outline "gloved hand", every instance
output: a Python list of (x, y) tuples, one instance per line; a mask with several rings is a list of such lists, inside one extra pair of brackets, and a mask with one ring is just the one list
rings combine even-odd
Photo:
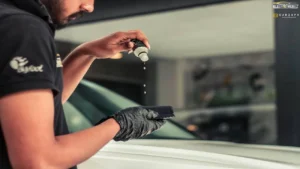
[(166, 122), (165, 120), (159, 120), (154, 118), (158, 116), (158, 113), (151, 110), (145, 109), (141, 107), (132, 107), (130, 108), (124, 109), (111, 116), (111, 118), (114, 118), (120, 126), (120, 130), (116, 135), (114, 138), (115, 141), (127, 141), (131, 139), (139, 138), (149, 134), (158, 129), (162, 127)]

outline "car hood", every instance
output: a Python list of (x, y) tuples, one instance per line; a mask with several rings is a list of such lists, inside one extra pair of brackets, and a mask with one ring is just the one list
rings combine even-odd
[(134, 169), (165, 169), (169, 168), (176, 169), (199, 169), (199, 167), (207, 169), (300, 169), (300, 162), (298, 162), (300, 158), (300, 153), (299, 149), (286, 147), (286, 148), (271, 146), (263, 146), (247, 145), (228, 143), (216, 142), (194, 141), (166, 140), (133, 140), (126, 142), (111, 142), (102, 149), (91, 158), (78, 166), (81, 169)]

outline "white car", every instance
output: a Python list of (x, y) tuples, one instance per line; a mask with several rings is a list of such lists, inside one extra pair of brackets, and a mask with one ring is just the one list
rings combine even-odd
[[(79, 169), (173, 169), (266, 169), (300, 169), (300, 148), (292, 147), (266, 146), (239, 144), (224, 142), (204, 141), (174, 122), (168, 121), (164, 127), (157, 131), (143, 138), (124, 142), (116, 142), (112, 141), (97, 153), (93, 157), (79, 165)], [(91, 82), (83, 80), (69, 100), (64, 106), (67, 122), (71, 132), (75, 132), (90, 127), (102, 118), (119, 110), (133, 106), (139, 105), (109, 90)]]
[(79, 169), (162, 169), (232, 169), (300, 169), (300, 163), (299, 158), (300, 156), (300, 150), (294, 147), (288, 148), (265, 146), (243, 145), (237, 144), (216, 142), (194, 141), (170, 140), (135, 140), (124, 143), (119, 143), (111, 142), (90, 159), (79, 165)]

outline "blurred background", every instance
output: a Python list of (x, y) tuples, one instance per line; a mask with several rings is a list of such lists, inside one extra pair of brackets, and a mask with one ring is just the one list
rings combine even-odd
[(257, 144), (278, 144), (277, 115), (276, 90), (275, 67), (275, 22), (273, 15), (272, 0), (251, 0), (247, 1), (213, 0), (167, 0), (137, 1), (121, 0), (111, 1), (95, 0), (95, 13), (89, 14), (75, 22), (68, 27), (58, 31), (56, 35), (57, 45), (62, 56), (66, 56), (70, 51), (80, 44), (88, 41), (97, 39), (118, 31), (123, 31), (140, 29), (148, 36), (151, 46), (149, 55), (150, 59), (146, 64), (146, 70), (143, 69), (144, 65), (141, 60), (132, 54), (122, 53), (113, 59), (97, 60), (86, 75), (85, 79), (115, 92), (140, 105), (172, 105), (176, 114), (175, 121), (187, 130), (193, 132), (202, 139)]

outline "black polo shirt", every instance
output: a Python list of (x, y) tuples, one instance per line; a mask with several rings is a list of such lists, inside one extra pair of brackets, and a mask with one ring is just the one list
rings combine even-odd
[[(55, 107), (54, 126), (55, 134), (58, 135), (69, 134), (62, 105), (62, 92), (63, 86), (61, 61), (56, 49), (54, 39), (55, 30), (50, 17), (46, 9), (39, 0), (0, 0), (0, 97), (10, 94), (22, 91), (34, 89), (52, 89), (54, 94)], [(0, 169), (12, 169), (8, 156), (5, 140), (1, 128), (0, 129)], [(18, 107), (18, 102), (14, 104)]]

